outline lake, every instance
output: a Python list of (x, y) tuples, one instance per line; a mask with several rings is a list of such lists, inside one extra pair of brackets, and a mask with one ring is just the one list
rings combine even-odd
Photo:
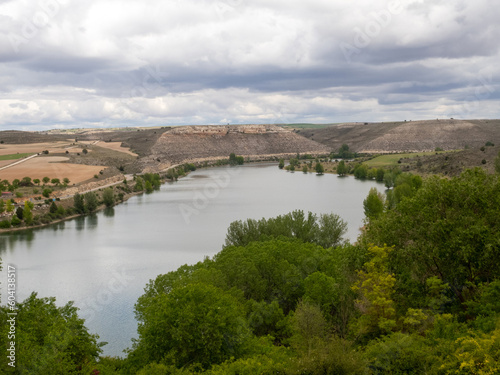
[[(221, 167), (198, 170), (177, 182), (164, 184), (158, 192), (133, 197), (126, 202), (110, 209), (43, 228), (0, 235), (0, 253), (4, 268), (1, 274), (2, 286), (6, 283), (6, 265), (11, 264), (17, 267), (18, 301), (24, 300), (33, 290), (41, 297), (55, 296), (58, 306), (74, 300), (91, 333), (100, 334), (100, 341), (109, 342), (104, 348), (104, 355), (124, 355), (122, 351), (131, 345), (131, 338), (136, 336), (137, 323), (133, 311), (134, 305), (149, 280), (175, 269), (184, 264), (193, 264), (215, 254), (221, 250), (229, 224), (236, 220), (268, 218), (299, 209), (316, 213), (337, 213), (349, 224), (347, 238), (355, 242), (364, 218), (362, 203), (372, 186), (384, 191), (384, 186), (373, 181), (360, 181), (353, 178), (280, 171), (276, 164), (261, 164), (250, 164), (238, 167)], [(6, 301), (5, 288), (2, 288), (2, 304)]]

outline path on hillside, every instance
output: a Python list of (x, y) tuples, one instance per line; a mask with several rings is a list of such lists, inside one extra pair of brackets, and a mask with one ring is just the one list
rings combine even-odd
[(27, 161), (35, 157), (39, 156), (38, 152), (37, 154), (32, 155), (28, 157), (22, 159), (10, 164), (3, 167), (0, 167), (0, 170), (6, 169), (19, 164)]

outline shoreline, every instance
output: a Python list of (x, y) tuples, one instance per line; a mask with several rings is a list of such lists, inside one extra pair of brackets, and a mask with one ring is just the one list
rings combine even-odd
[[(205, 169), (224, 166), (229, 164), (218, 165), (217, 162), (228, 158), (219, 158), (188, 159), (180, 163), (171, 165), (165, 169), (152, 173), (157, 173), (161, 176), (165, 176), (168, 171), (188, 163), (196, 163), (196, 169)], [(92, 213), (86, 213), (82, 214), (75, 214), (43, 224), (7, 228), (0, 228), (0, 235), (43, 228), (79, 217), (82, 217)], [(278, 154), (276, 155), (254, 155), (255, 158), (245, 162), (243, 165), (253, 163), (276, 162), (279, 157), (287, 156), (291, 157), (297, 154)], [(124, 196), (123, 200), (114, 204), (111, 208), (123, 203), (132, 197), (140, 194), (144, 194), (145, 190), (135, 192), (131, 192)], [(112, 185), (104, 185), (100, 187), (94, 188), (88, 191), (93, 191), (120, 184), (122, 182), (117, 182)], [(107, 208), (105, 205), (100, 205), (93, 213), (101, 211)], [(162, 179), (162, 185), (171, 180), (167, 179)], [(178, 177), (180, 178), (188, 176), (190, 172), (186, 172), (185, 175)], [(81, 194), (87, 193), (87, 191), (80, 193)], [(69, 196), (66, 200), (72, 199)]]

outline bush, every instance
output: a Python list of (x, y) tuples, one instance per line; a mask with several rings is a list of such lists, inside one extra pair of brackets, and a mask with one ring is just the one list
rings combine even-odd
[(2, 229), (6, 229), (11, 227), (11, 222), (8, 220), (4, 220), (0, 221), (0, 228)]
[(19, 226), (21, 223), (21, 219), (16, 215), (15, 214), (12, 218), (11, 223), (12, 226)]

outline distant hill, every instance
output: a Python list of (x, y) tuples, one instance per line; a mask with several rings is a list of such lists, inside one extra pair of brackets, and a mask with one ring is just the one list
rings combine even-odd
[(222, 125), (220, 126), (188, 126), (176, 127), (162, 134), (152, 149), (152, 153), (155, 158), (177, 162), (187, 160), (217, 157), (228, 157), (231, 152), (243, 156), (256, 156), (303, 153), (328, 153), (329, 149), (322, 144), (300, 136), (289, 130), (273, 125)]
[(500, 145), (500, 120), (435, 120), (377, 123), (349, 123), (333, 125), (320, 129), (304, 129), (296, 130), (296, 133), (327, 146), (331, 150), (338, 150), (343, 143), (348, 144), (352, 151), (368, 153), (403, 152), (413, 152), (432, 151), (439, 147), (444, 150), (462, 149), (466, 147), (481, 147), (488, 141)]

